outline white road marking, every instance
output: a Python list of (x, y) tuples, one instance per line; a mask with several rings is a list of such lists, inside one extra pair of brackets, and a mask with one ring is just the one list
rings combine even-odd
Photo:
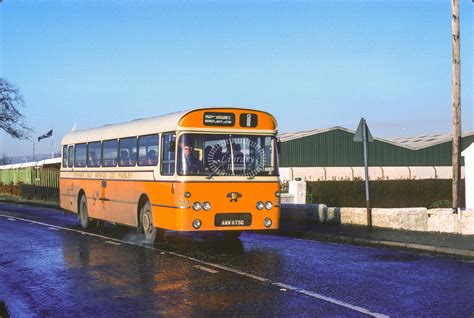
[(360, 306), (355, 306), (336, 299), (290, 285), (278, 282), (274, 282), (269, 279), (241, 271), (225, 266), (208, 262), (184, 255), (178, 253), (162, 250), (151, 246), (129, 242), (97, 234), (49, 224), (16, 217), (11, 217), (7, 215), (0, 214), (0, 217), (28, 222), (53, 228), (79, 233), (83, 235), (87, 235), (104, 239), (108, 242), (114, 242), (120, 244), (120, 243), (128, 245), (139, 246), (148, 249), (160, 252), (160, 254), (167, 254), (192, 261), (201, 264), (216, 268), (242, 276), (248, 277), (261, 282), (267, 283), (300, 293), (301, 294), (317, 299), (322, 300), (349, 309), (374, 317), (380, 318), (390, 317), (383, 314), (373, 312)]
[(193, 267), (203, 271), (208, 272), (214, 274), (219, 273), (219, 271), (214, 270), (200, 265), (197, 265), (193, 266)]
[(10, 221), (17, 221), (13, 218), (6, 218)]
[(333, 298), (329, 297), (316, 293), (304, 290), (298, 290), (299, 293), (304, 294), (308, 296), (320, 299), (338, 305), (369, 315), (375, 317), (389, 317), (387, 316), (382, 314), (374, 313), (366, 309), (359, 306), (357, 306), (351, 305), (341, 301), (339, 301)]
[(118, 242), (112, 241), (107, 240), (107, 241), (104, 242), (106, 243), (118, 246), (122, 245), (122, 244)]
[(48, 229), (52, 230), (59, 231), (59, 229), (51, 227), (48, 227)]

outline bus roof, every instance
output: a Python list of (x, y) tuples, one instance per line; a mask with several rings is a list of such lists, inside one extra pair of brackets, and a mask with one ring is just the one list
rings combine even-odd
[[(120, 138), (131, 136), (135, 136), (180, 130), (181, 129), (211, 129), (246, 130), (252, 129), (276, 132), (277, 128), (277, 123), (274, 117), (268, 113), (256, 110), (238, 108), (220, 107), (214, 107), (212, 108), (202, 108), (176, 112), (160, 116), (138, 119), (122, 123), (106, 125), (101, 127), (81, 130), (71, 132), (65, 135), (62, 140), (62, 145)], [(251, 128), (240, 126), (238, 125), (239, 117), (251, 114), (259, 116), (259, 118)], [(213, 121), (206, 122), (203, 116), (220, 116), (232, 116), (232, 126), (229, 122), (222, 125)]]

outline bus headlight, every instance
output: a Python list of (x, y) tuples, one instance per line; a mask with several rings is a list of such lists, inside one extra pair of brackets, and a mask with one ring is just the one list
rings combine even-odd
[(268, 201), (265, 203), (265, 208), (268, 210), (272, 209), (273, 205), (272, 202)]
[(270, 218), (265, 218), (264, 222), (264, 226), (268, 228), (269, 227), (272, 225), (272, 222)]
[(193, 210), (198, 211), (202, 209), (202, 206), (200, 202), (194, 202), (192, 206), (193, 208)]
[(207, 202), (203, 202), (202, 207), (205, 211), (209, 211), (211, 208), (212, 207), (210, 203), (206, 201)]
[(195, 219), (192, 224), (195, 229), (199, 229), (201, 226), (201, 221), (199, 219)]
[(256, 205), (256, 207), (258, 210), (262, 210), (264, 207), (264, 203), (262, 201), (258, 201)]

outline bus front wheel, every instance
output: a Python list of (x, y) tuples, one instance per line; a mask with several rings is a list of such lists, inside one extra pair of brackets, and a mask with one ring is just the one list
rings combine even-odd
[(159, 229), (153, 225), (152, 210), (150, 202), (146, 202), (143, 206), (140, 213), (141, 219), (141, 223), (144, 235), (145, 235), (145, 240), (150, 243), (154, 243), (163, 239), (164, 235), (164, 229)]
[(79, 217), (82, 228), (86, 229), (88, 228), (90, 224), (89, 219), (86, 196), (84, 195), (82, 195), (79, 202)]

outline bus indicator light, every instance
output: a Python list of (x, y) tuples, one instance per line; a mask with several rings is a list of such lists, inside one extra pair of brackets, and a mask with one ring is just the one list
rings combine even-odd
[(268, 210), (272, 209), (273, 205), (272, 202), (268, 201), (265, 203), (265, 208)]
[(189, 192), (185, 192), (184, 195), (186, 198), (190, 198), (191, 197), (191, 193)]
[(263, 210), (264, 206), (264, 203), (262, 201), (258, 201), (256, 205), (256, 208), (259, 210)]

